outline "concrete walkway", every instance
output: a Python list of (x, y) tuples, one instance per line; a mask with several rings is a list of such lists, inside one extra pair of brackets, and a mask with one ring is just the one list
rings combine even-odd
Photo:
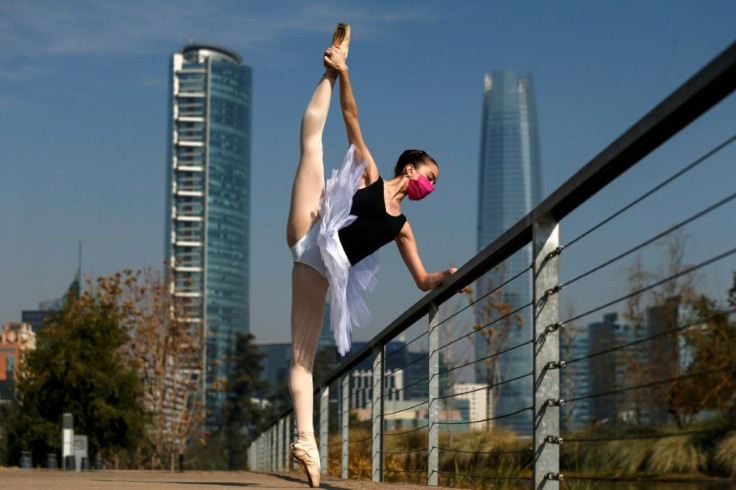
[[(303, 489), (308, 488), (305, 474), (287, 473), (279, 474), (275, 473), (267, 474), (244, 472), (197, 472), (173, 473), (158, 471), (109, 471), (75, 472), (9, 469), (0, 469), (0, 488), (37, 489), (54, 489), (58, 490), (79, 489), (185, 489), (189, 490), (200, 489), (234, 487), (265, 489)], [(343, 480), (335, 477), (323, 477), (321, 488), (336, 490), (349, 490), (358, 489), (362, 490), (381, 489), (385, 490), (391, 487), (409, 490), (427, 489), (423, 486), (403, 484), (376, 483), (364, 481)]]

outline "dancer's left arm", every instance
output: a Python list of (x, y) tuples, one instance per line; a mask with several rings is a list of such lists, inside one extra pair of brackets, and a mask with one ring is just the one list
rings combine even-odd
[(325, 64), (337, 70), (339, 74), (340, 92), (340, 104), (349, 144), (356, 146), (355, 152), (358, 162), (366, 161), (367, 165), (364, 177), (365, 179), (364, 185), (370, 184), (377, 180), (379, 175), (378, 169), (369, 150), (364, 142), (358, 116), (358, 110), (352, 88), (347, 66), (345, 62), (344, 53), (332, 46), (326, 51), (325, 60)]
[(454, 273), (458, 269), (454, 268), (450, 268), (435, 272), (429, 274), (425, 269), (419, 255), (416, 241), (408, 221), (403, 226), (396, 239), (395, 239), (400, 253), (418, 288), (423, 291), (428, 291), (441, 285), (443, 281)]

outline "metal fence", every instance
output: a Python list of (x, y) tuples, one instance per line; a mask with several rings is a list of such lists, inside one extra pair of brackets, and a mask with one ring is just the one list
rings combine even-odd
[[(615, 338), (605, 338), (581, 353), (571, 347), (570, 331), (577, 322), (736, 255), (735, 243), (720, 243), (720, 249), (693, 265), (680, 267), (664, 277), (641, 282), (625, 293), (586, 308), (582, 313), (561, 312), (560, 297), (564, 292), (585, 283), (602, 270), (616, 264), (732, 203), (736, 194), (714, 195), (704, 192), (710, 202), (660, 231), (654, 225), (643, 240), (610, 257), (595, 256), (596, 264), (561, 281), (560, 261), (589, 237), (712, 160), (720, 152), (732, 148), (736, 135), (730, 136), (691, 162), (667, 165), (670, 173), (603, 218), (596, 216), (591, 224), (563, 245), (560, 240), (560, 222), (667, 141), (731, 94), (736, 86), (736, 47), (734, 43), (630, 128), (514, 226), (458, 270), (443, 286), (430, 292), (322, 380), (316, 392), (322, 470), (350, 478), (420, 482), (432, 485), (464, 486), (527, 485), (536, 488), (558, 488), (563, 477), (559, 469), (562, 443), (583, 451), (596, 444), (687, 435), (689, 431), (653, 430), (648, 433), (608, 433), (605, 429), (582, 431), (570, 426), (568, 418), (573, 409), (623, 397), (625, 402), (606, 402), (595, 409), (619, 418), (630, 411), (653, 427), (662, 410), (636, 404), (658, 398), (658, 388), (686, 379), (704, 379), (714, 371), (727, 370), (736, 375), (732, 364), (694, 372), (679, 371), (635, 377), (610, 357), (626, 355), (635, 360), (644, 352), (653, 363), (665, 340), (712, 319), (694, 314), (676, 316), (673, 321), (655, 321), (664, 310), (649, 323), (659, 327)], [(249, 446), (248, 465), (254, 471), (292, 470), (294, 466), (287, 446), (294, 434), (293, 413), (288, 410)], [(487, 374), (484, 384), (464, 387), (454, 381), (456, 373), (469, 370)], [(458, 360), (452, 349), (465, 344), (490, 348), (466, 362)], [(459, 402), (474, 396), (485, 396), (482, 413), (457, 416), (470, 405)], [(531, 283), (533, 300), (525, 302), (513, 301), (514, 285)], [(530, 265), (507, 279), (503, 272), (509, 262), (531, 256)], [(573, 389), (578, 376), (594, 376), (599, 382), (582, 393)], [(503, 392), (519, 394), (515, 407), (490, 398)], [(458, 289), (476, 284), (475, 300), (459, 299)], [(503, 425), (512, 425), (518, 436), (504, 443)], [(499, 359), (515, 359), (515, 369), (497, 369)], [(577, 471), (573, 478), (592, 479), (598, 476)], [(472, 325), (465, 333), (453, 327), (459, 323)], [(487, 275), (493, 280), (485, 288), (478, 286)], [(471, 429), (483, 429), (474, 440)], [(696, 429), (690, 433), (707, 433), (709, 429)]]

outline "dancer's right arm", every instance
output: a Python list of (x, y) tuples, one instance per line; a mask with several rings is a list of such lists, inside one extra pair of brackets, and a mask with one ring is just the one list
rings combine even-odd
[(327, 50), (326, 57), (326, 64), (337, 70), (339, 74), (340, 86), (340, 102), (349, 144), (355, 145), (356, 149), (355, 151), (358, 162), (366, 161), (367, 163), (364, 185), (368, 185), (378, 179), (378, 169), (372, 157), (363, 140), (359, 122), (357, 105), (355, 99), (352, 89), (347, 66), (345, 62), (344, 54), (338, 49), (332, 47)]

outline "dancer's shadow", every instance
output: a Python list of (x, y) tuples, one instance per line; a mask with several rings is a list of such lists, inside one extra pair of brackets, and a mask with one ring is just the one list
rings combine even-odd
[[(267, 486), (273, 489), (273, 486), (259, 482), (234, 482), (212, 481), (171, 481), (131, 480), (127, 483), (153, 483), (163, 485), (169, 484), (182, 485), (200, 485), (230, 487), (260, 487)], [(293, 483), (307, 484), (306, 479), (293, 476), (287, 474), (275, 473), (265, 473), (269, 476)], [(320, 488), (331, 490), (349, 490), (349, 488), (333, 484), (323, 481), (320, 484)], [(120, 482), (120, 480), (100, 479), (96, 479), (95, 481), (108, 483), (113, 482)]]
[[(149, 480), (130, 480), (126, 483), (149, 483), (165, 485), (165, 484), (186, 485), (201, 485), (214, 486), (237, 487), (257, 487), (262, 485), (260, 483), (234, 482), (218, 482), (196, 481), (165, 481), (157, 480), (153, 481)], [(93, 481), (109, 483), (120, 482), (122, 481), (117, 479), (113, 480), (98, 479)]]
[[(292, 482), (303, 484), (307, 483), (306, 479), (279, 473), (269, 473), (269, 475), (277, 478)], [(319, 487), (332, 490), (349, 490), (348, 487), (344, 487), (336, 485), (326, 482), (323, 479), (320, 483)]]

